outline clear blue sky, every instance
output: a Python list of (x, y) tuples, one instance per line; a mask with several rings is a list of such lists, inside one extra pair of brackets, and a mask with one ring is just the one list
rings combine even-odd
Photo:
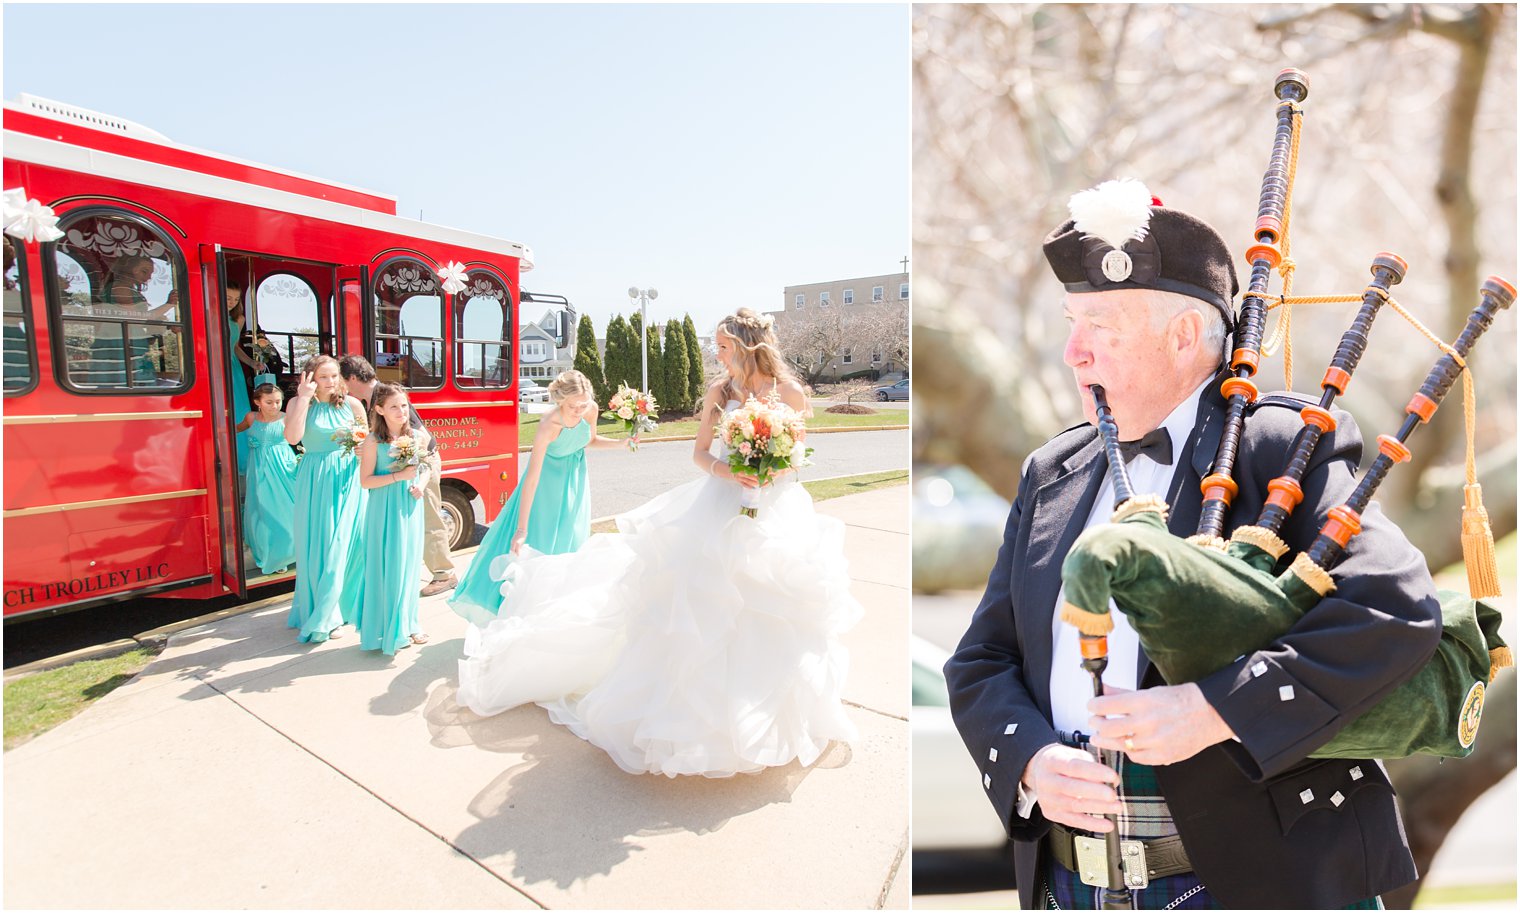
[(626, 291), (631, 284), (660, 290), (650, 318), (690, 312), (703, 332), (738, 306), (778, 310), (784, 285), (893, 272), (909, 250), (909, 7), (905, 5), (5, 5), (3, 96), (39, 95), (132, 119), (181, 143), (394, 195), (404, 216), (521, 241), (534, 249), (537, 263), (524, 288), (566, 294), (602, 333), (612, 312), (630, 313)]

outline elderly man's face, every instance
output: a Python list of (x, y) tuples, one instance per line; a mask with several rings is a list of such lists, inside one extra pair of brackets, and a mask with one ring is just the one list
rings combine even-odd
[(1086, 420), (1096, 423), (1095, 407), (1088, 387), (1096, 383), (1104, 388), (1123, 440), (1134, 440), (1158, 426), (1175, 407), (1196, 385), (1195, 350), (1187, 348), (1186, 333), (1180, 341), (1177, 324), (1184, 317), (1159, 322), (1152, 317), (1152, 308), (1159, 307), (1147, 291), (1126, 289), (1099, 293), (1068, 293), (1063, 311), (1070, 327), (1062, 359), (1073, 369)]

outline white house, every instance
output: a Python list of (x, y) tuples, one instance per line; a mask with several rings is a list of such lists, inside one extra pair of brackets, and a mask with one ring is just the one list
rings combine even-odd
[(518, 375), (522, 378), (529, 378), (544, 385), (562, 372), (573, 368), (576, 351), (574, 326), (566, 326), (567, 322), (562, 311), (550, 308), (538, 321), (521, 323), (519, 327)]

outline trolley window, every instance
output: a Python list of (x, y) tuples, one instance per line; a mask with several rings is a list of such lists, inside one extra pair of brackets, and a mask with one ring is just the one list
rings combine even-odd
[(25, 272), (24, 250), (19, 240), (8, 236), (4, 240), (3, 340), (3, 389), (5, 395), (10, 396), (26, 392), (33, 387), (35, 380), (35, 341), (28, 316), (29, 289)]
[(131, 213), (93, 208), (70, 213), (58, 223), (65, 237), (43, 247), (43, 261), (51, 319), (59, 331), (54, 333), (55, 365), (60, 386), (77, 393), (130, 394), (167, 394), (186, 391), (192, 380), (191, 366), (185, 354), (188, 331), (184, 301), (186, 278), (179, 247), (149, 222)]
[(268, 373), (282, 375), (299, 372), (309, 359), (324, 352), (323, 343), (321, 304), (316, 289), (305, 279), (292, 273), (272, 273), (257, 283), (254, 299), (257, 325), (253, 342), (254, 357)]
[(463, 388), (500, 388), (509, 386), (513, 380), (510, 338), (512, 300), (505, 283), (495, 273), (478, 269), (466, 273), (467, 287), (455, 296), (455, 334), (456, 346), (455, 373), (456, 385)]
[(444, 370), (443, 299), (437, 278), (430, 267), (416, 260), (399, 258), (387, 262), (376, 272), (373, 288), (373, 304), (370, 317), (373, 327), (373, 348), (371, 359), (379, 379), (388, 383), (399, 383), (410, 389), (436, 389), (442, 387)]

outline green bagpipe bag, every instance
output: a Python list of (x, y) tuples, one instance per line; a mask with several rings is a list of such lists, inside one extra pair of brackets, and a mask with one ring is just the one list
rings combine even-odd
[[(1270, 573), (1278, 557), (1238, 533), (1225, 553), (1177, 537), (1167, 530), (1160, 499), (1136, 499), (1115, 513), (1116, 521), (1087, 529), (1077, 540), (1062, 566), (1066, 602), (1061, 617), (1088, 635), (1110, 631), (1109, 598), (1127, 617), (1149, 658), (1169, 684), (1197, 681), (1283, 635), (1333, 587), (1329, 574), (1300, 555), (1281, 576)], [(1485, 687), (1499, 668), (1510, 665), (1510, 652), (1498, 634), (1500, 612), (1490, 604), (1449, 591), (1440, 591), (1443, 625), (1439, 647), (1423, 668), (1309, 756), (1317, 758), (1397, 758), (1419, 753), (1462, 758), (1473, 752)]]

